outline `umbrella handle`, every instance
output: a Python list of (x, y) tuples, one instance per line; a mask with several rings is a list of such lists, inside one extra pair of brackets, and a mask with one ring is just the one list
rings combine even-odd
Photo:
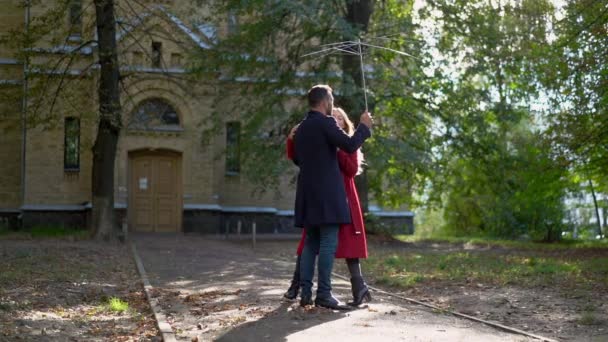
[(368, 104), (366, 90), (365, 76), (364, 72), (363, 63), (363, 56), (361, 46), (361, 41), (359, 37), (358, 42), (358, 44), (360, 60), (360, 64), (362, 81), (365, 105), (365, 110), (367, 113), (368, 109)]

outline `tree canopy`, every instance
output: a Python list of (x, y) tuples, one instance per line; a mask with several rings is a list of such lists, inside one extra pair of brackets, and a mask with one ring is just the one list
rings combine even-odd
[(302, 116), (305, 110), (302, 94), (314, 83), (329, 83), (337, 92), (336, 100), (355, 120), (364, 107), (359, 66), (353, 57), (329, 54), (316, 58), (304, 57), (324, 44), (360, 38), (414, 55), (411, 59), (383, 50), (365, 51), (369, 101), (378, 123), (372, 141), (364, 147), (367, 163), (367, 185), (374, 200), (386, 206), (408, 205), (443, 209), (446, 229), (455, 234), (478, 234), (513, 238), (523, 236), (535, 239), (556, 240), (568, 229), (566, 197), (584, 190), (581, 180), (595, 179), (598, 189), (605, 189), (606, 117), (606, 64), (601, 57), (606, 55), (606, 29), (608, 18), (608, 5), (598, 1), (578, 0), (564, 5), (551, 1), (434, 0), (425, 2), (407, 1), (344, 1), (327, 2), (305, 1), (229, 1), (214, 5), (211, 18), (229, 12), (239, 19), (230, 35), (212, 51), (193, 57), (194, 71), (222, 70), (227, 82), (245, 83), (232, 106), (245, 118), (244, 139), (253, 143), (245, 143), (244, 160), (255, 181), (265, 186), (273, 184), (286, 168), (282, 147), (287, 132)]

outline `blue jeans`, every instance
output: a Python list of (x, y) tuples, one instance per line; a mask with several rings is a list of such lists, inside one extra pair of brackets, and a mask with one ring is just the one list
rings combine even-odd
[(339, 225), (329, 225), (325, 226), (315, 226), (306, 228), (306, 234), (304, 246), (301, 257), (300, 272), (300, 280), (302, 292), (302, 296), (312, 296), (312, 289), (315, 266), (315, 260), (318, 253), (319, 258), (318, 263), (318, 280), (317, 297), (325, 298), (331, 295), (331, 276), (337, 243)]

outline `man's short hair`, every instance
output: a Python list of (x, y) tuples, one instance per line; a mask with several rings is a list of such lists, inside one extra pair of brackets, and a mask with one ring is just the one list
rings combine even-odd
[(309, 90), (307, 95), (308, 99), (309, 106), (312, 108), (316, 107), (323, 101), (330, 96), (332, 92), (332, 88), (327, 85), (315, 85)]

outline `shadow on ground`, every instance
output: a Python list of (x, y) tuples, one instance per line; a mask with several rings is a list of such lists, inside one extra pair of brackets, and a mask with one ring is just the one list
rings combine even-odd
[[(285, 302), (281, 296), (287, 288), (294, 268), (296, 241), (260, 241), (254, 251), (248, 241), (227, 241), (210, 236), (176, 234), (170, 235), (134, 235), (133, 240), (142, 259), (162, 311), (179, 341), (298, 341), (331, 340), (366, 341), (418, 340), (437, 341), (528, 341), (527, 338), (505, 334), (479, 324), (436, 313), (404, 303), (396, 303), (394, 299), (379, 294), (367, 308), (346, 312), (338, 312), (322, 309), (304, 310), (295, 302)], [(344, 301), (350, 298), (350, 283), (337, 279), (333, 279), (334, 294)]]
[(333, 312), (329, 310), (316, 308), (304, 309), (295, 304), (284, 302), (278, 308), (266, 314), (263, 318), (243, 324), (217, 337), (216, 341), (221, 342), (244, 341), (287, 341), (289, 336), (307, 329), (346, 317), (347, 314), (343, 312)]
[[(253, 250), (248, 243), (235, 243), (202, 237), (198, 235), (140, 235), (133, 238), (143, 261), (151, 283), (155, 289), (153, 293), (179, 339), (187, 340), (197, 337), (201, 340), (220, 339), (224, 341), (283, 340), (292, 333), (344, 317), (344, 314), (314, 308), (305, 312), (296, 302), (283, 302), (282, 295), (288, 284), (295, 264), (287, 261), (290, 256), (286, 253), (259, 249)], [(350, 290), (347, 284), (341, 283), (334, 286), (337, 291), (344, 293)], [(291, 246), (295, 241), (284, 241)]]

